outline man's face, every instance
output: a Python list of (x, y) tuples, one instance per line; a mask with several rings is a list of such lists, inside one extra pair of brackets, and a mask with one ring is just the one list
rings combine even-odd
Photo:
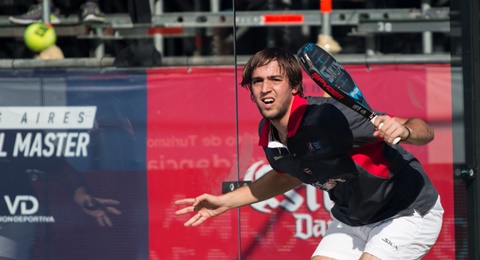
[(277, 62), (275, 60), (266, 65), (255, 69), (252, 75), (252, 93), (253, 99), (260, 111), (260, 112), (264, 117), (273, 121), (275, 120), (279, 121), (287, 115), (288, 115), (292, 100), (296, 90), (291, 87), (285, 72), (281, 72)]

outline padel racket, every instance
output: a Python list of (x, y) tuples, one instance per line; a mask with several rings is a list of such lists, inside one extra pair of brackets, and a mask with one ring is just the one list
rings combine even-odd
[[(368, 120), (373, 123), (376, 119), (377, 115), (370, 107), (360, 90), (349, 74), (340, 63), (335, 60), (330, 54), (314, 43), (307, 43), (298, 50), (297, 56), (301, 65), (314, 82), (322, 88), (327, 93), (341, 103), (357, 112)], [(394, 139), (393, 144), (397, 144), (402, 138), (398, 137)], [(382, 124), (378, 127), (381, 128)]]

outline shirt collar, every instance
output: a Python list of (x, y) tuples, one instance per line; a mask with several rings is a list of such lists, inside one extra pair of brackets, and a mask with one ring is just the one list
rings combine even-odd
[[(297, 131), (299, 127), (307, 106), (307, 99), (299, 96), (300, 95), (295, 95), (293, 101), (292, 106), (289, 117), (287, 129), (288, 131), (287, 138), (294, 136)], [(264, 118), (264, 124), (261, 131), (258, 145), (262, 146), (268, 146), (269, 142), (271, 124), (269, 119)]]

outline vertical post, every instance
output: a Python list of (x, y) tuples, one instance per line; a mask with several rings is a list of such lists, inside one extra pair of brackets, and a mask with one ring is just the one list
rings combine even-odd
[[(366, 55), (374, 55), (377, 49), (375, 35), (373, 34), (367, 34), (365, 37), (365, 51)], [(373, 0), (366, 0), (365, 3), (365, 8), (368, 9), (374, 9), (378, 8), (377, 3), (377, 1)]]
[(469, 252), (469, 259), (480, 259), (480, 247), (477, 246), (480, 242), (480, 224), (479, 220), (480, 214), (480, 178), (478, 177), (480, 156), (480, 107), (478, 100), (480, 97), (480, 75), (478, 72), (480, 69), (480, 30), (478, 13), (480, 9), (479, 1), (461, 0), (462, 47), (463, 79), (465, 106), (465, 120), (466, 136), (465, 140), (466, 150), (466, 166), (473, 171), (473, 177), (467, 181), (468, 211), (468, 226), (469, 234), (468, 238)]
[[(155, 49), (161, 53), (165, 53), (164, 50), (163, 36), (160, 34), (155, 34), (154, 37), (154, 43)], [(163, 0), (158, 0), (155, 2), (154, 15), (160, 15), (164, 12), (163, 7)]]
[(43, 14), (43, 22), (47, 24), (50, 23), (50, 4), (51, 6), (50, 0), (44, 0), (42, 4), (43, 6), (43, 11), (42, 16)]
[(480, 97), (480, 75), (478, 72), (480, 69), (480, 21), (478, 14), (480, 7), (478, 1), (464, 0), (450, 2), (451, 14), (452, 12), (451, 21), (453, 32), (452, 43), (456, 43), (458, 46), (453, 45), (452, 55), (460, 56), (461, 61), (457, 63), (458, 67), (451, 67), (460, 70), (463, 82), (463, 112), (458, 119), (463, 123), (465, 135), (463, 145), (465, 156), (462, 167), (466, 173), (465, 180), (465, 186), (467, 199), (466, 206), (467, 215), (468, 249), (468, 259), (480, 259), (480, 225), (479, 219), (480, 215), (480, 180), (479, 176), (480, 148), (480, 107), (478, 100)]
[[(423, 53), (426, 54), (432, 54), (433, 50), (432, 51), (433, 41), (433, 35), (431, 31), (426, 31), (422, 33), (422, 45)], [(421, 7), (422, 12), (426, 12), (431, 7), (430, 2), (430, 0), (422, 0)]]
[[(272, 27), (268, 26), (267, 28), (266, 26), (267, 36), (267, 47), (275, 47), (277, 44), (275, 40), (275, 35), (274, 30)], [(267, 3), (267, 10), (269, 10), (270, 11), (275, 9), (275, 1), (273, 0), (268, 0)]]
[[(302, 25), (301, 29), (302, 31), (303, 36), (308, 37), (309, 37), (311, 31), (310, 29), (311, 27), (307, 25)], [(304, 9), (307, 9), (308, 8), (308, 4), (309, 0), (302, 0), (302, 5)]]
[(212, 13), (218, 13), (220, 10), (220, 5), (219, 0), (210, 0), (210, 8)]
[(318, 36), (317, 44), (328, 52), (332, 54), (336, 54), (342, 50), (341, 46), (334, 40), (332, 36), (331, 23), (332, 0), (320, 0), (320, 12), (322, 17), (321, 32)]
[[(199, 56), (203, 55), (204, 49), (204, 48), (205, 28), (201, 27), (198, 27), (194, 29), (195, 32), (193, 44), (193, 56)], [(194, 11), (197, 12), (201, 12), (202, 10), (202, 3), (199, 1), (194, 1), (193, 5), (194, 7)]]
[[(97, 45), (95, 49), (95, 58), (101, 59), (101, 58), (105, 56), (105, 44), (103, 40), (101, 39), (99, 39), (97, 43)], [(95, 28), (96, 35), (100, 38), (103, 36), (103, 27), (99, 26)]]
[(330, 15), (332, 11), (332, 0), (320, 0), (320, 9), (322, 16), (322, 22), (321, 26), (322, 30), (321, 31), (322, 35), (331, 36), (331, 22)]
[[(221, 43), (222, 39), (218, 34), (219, 33), (216, 28), (207, 27), (207, 31), (208, 30), (207, 36), (208, 34), (213, 35), (212, 40), (212, 54), (216, 55), (217, 54), (221, 53), (220, 49), (221, 49), (220, 45), (223, 43)], [(220, 0), (210, 0), (210, 9), (211, 13), (215, 14), (219, 13), (221, 8), (220, 4)]]

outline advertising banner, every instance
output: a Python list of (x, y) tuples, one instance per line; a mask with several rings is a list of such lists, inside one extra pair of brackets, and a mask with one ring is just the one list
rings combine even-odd
[[(240, 254), (243, 259), (309, 259), (324, 233), (331, 218), (329, 212), (332, 204), (323, 192), (312, 187), (302, 186), (283, 195), (239, 209), (209, 220), (198, 227), (185, 228), (182, 224), (192, 216), (175, 217), (173, 213), (181, 207), (171, 204), (177, 199), (197, 196), (204, 193), (221, 194), (224, 187), (229, 185), (233, 188), (242, 184), (234, 181), (246, 182), (255, 180), (271, 169), (258, 145), (258, 125), (260, 115), (247, 90), (235, 86), (233, 68), (180, 68), (175, 69), (149, 71), (148, 82), (149, 114), (148, 147), (147, 158), (149, 186), (150, 224), (150, 250), (161, 259), (181, 259), (194, 256), (204, 259), (237, 259)], [(346, 66), (373, 108), (400, 117), (418, 116), (435, 126), (436, 138), (431, 144), (422, 147), (406, 145), (421, 161), (440, 192), (445, 210), (445, 224), (436, 247), (428, 254), (427, 259), (454, 259), (454, 246), (449, 242), (454, 240), (453, 201), (450, 74), (448, 66), (383, 65), (366, 68), (362, 66)], [(306, 95), (325, 95), (305, 74), (304, 74)], [(241, 68), (237, 72), (237, 83), (241, 80)]]
[(145, 75), (132, 73), (112, 75), (78, 71), (20, 71), (15, 74), (7, 72), (1, 74), (0, 87), (0, 230), (0, 255), (20, 259), (148, 259), (148, 218), (145, 159), (146, 147), (146, 104)]
[[(332, 203), (323, 191), (304, 185), (271, 199), (225, 213), (196, 227), (183, 227), (190, 216), (175, 216), (175, 211), (181, 208), (173, 203), (177, 199), (193, 197), (206, 193), (219, 195), (256, 180), (271, 169), (258, 142), (258, 124), (261, 116), (248, 91), (240, 87), (242, 67), (180, 67), (143, 70), (40, 70), (0, 71), (0, 256), (21, 259), (265, 259), (309, 259), (327, 229)], [(426, 146), (403, 145), (421, 161), (440, 193), (445, 212), (444, 224), (438, 242), (424, 259), (455, 259), (455, 233), (452, 148), (452, 105), (450, 67), (442, 65), (405, 65), (346, 66), (372, 107), (379, 111), (401, 117), (418, 116), (435, 128), (435, 140)], [(323, 91), (304, 74), (305, 95), (324, 96)]]

